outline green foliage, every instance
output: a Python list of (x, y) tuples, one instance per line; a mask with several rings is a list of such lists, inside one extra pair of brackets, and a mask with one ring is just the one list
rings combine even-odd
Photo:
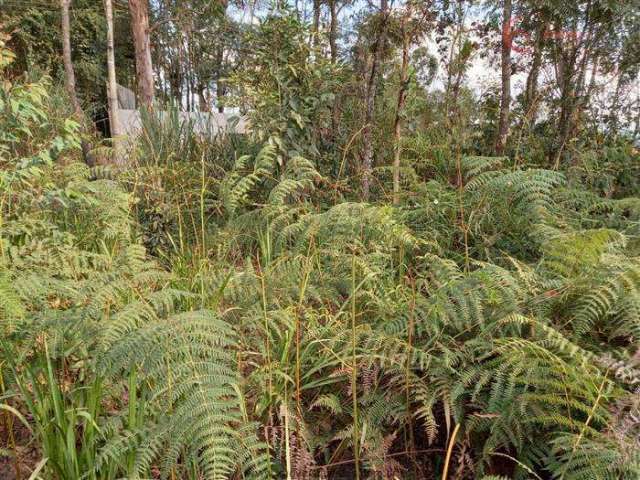
[[(133, 237), (132, 196), (115, 180), (92, 180), (86, 166), (72, 162), (65, 165), (60, 155), (79, 149), (72, 130), (64, 137), (42, 138), (34, 133), (23, 156), (3, 169), (0, 183), (2, 230), (1, 290), (5, 292), (1, 310), (3, 395), (30, 414), (48, 478), (89, 478), (148, 477), (157, 464), (167, 473), (175, 474), (183, 458), (193, 459), (195, 469), (210, 478), (225, 478), (238, 471), (261, 478), (271, 465), (247, 417), (235, 363), (235, 337), (232, 328), (211, 311), (195, 308), (192, 294), (171, 287), (172, 275), (162, 270)], [(31, 124), (46, 118), (47, 92), (42, 86), (34, 98), (26, 85), (6, 91), (8, 104), (20, 106), (1, 119), (8, 153), (17, 152), (10, 145), (18, 143), (23, 150), (26, 142), (16, 140), (15, 134), (31, 128)]]
[(317, 48), (313, 48), (308, 41), (308, 30), (292, 12), (279, 12), (281, 15), (270, 15), (255, 28), (248, 31), (245, 38), (246, 49), (239, 69), (230, 82), (241, 91), (236, 103), (247, 109), (253, 131), (259, 141), (264, 142), (270, 137), (278, 137), (279, 154), (285, 157), (303, 156), (318, 162), (321, 139), (320, 130), (330, 128), (331, 116), (331, 106), (338, 88), (339, 68), (328, 60), (319, 56)]
[[(520, 158), (486, 156), (463, 122), (464, 112), (479, 113), (469, 96), (449, 105), (417, 100), (420, 86), (414, 84), (412, 112), (433, 112), (434, 128), (417, 130), (404, 140), (403, 199), (397, 206), (386, 204), (387, 170), (378, 167), (373, 202), (345, 201), (358, 184), (350, 144), (321, 131), (334, 120), (330, 107), (338, 69), (305, 42), (308, 31), (294, 15), (271, 15), (247, 34), (254, 51), (246, 54), (243, 76), (234, 79), (251, 111), (257, 142), (226, 136), (203, 138), (173, 110), (166, 115), (144, 114), (142, 135), (131, 147), (128, 169), (90, 168), (78, 163), (78, 125), (61, 115), (48, 80), (4, 82), (0, 91), (0, 410), (9, 441), (0, 454), (21, 455), (15, 420), (24, 423), (43, 462), (29, 467), (52, 479), (181, 478), (439, 478), (448, 470), (450, 478), (577, 479), (638, 477), (640, 286), (637, 189), (630, 178), (635, 152), (621, 147), (600, 161), (615, 171), (599, 184), (587, 161), (578, 168), (531, 168)], [(475, 47), (464, 38), (450, 68), (452, 75), (463, 75)], [(345, 124), (357, 123), (357, 108), (344, 113)], [(0, 48), (0, 65), (8, 66), (12, 56)], [(376, 140), (380, 153), (390, 149), (386, 138)], [(339, 168), (327, 168), (337, 157)]]
[(314, 181), (318, 179), (319, 175), (312, 163), (299, 155), (286, 160), (278, 154), (278, 138), (271, 138), (253, 159), (248, 155), (243, 155), (237, 159), (233, 168), (223, 180), (221, 190), (224, 208), (231, 214), (235, 214), (240, 207), (251, 207), (250, 194), (260, 189), (268, 191), (268, 197), (261, 201), (273, 206), (281, 206), (300, 199), (305, 191), (311, 191), (314, 187)]

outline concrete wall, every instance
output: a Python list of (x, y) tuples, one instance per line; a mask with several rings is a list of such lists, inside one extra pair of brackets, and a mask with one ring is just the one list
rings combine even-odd
[[(193, 130), (200, 135), (214, 135), (225, 132), (242, 134), (246, 133), (246, 123), (245, 119), (233, 113), (203, 112), (178, 112), (180, 123), (187, 122), (192, 122)], [(117, 86), (118, 108), (119, 119), (123, 134), (129, 136), (136, 136), (139, 132), (141, 127), (140, 114), (136, 107), (136, 100), (135, 93), (131, 90), (119, 84)], [(162, 117), (169, 113), (165, 111), (155, 112)]]
[[(245, 119), (234, 114), (211, 112), (178, 112), (180, 122), (192, 122), (194, 131), (202, 135), (214, 135), (220, 133), (232, 133), (245, 134), (247, 128)], [(133, 109), (118, 109), (120, 124), (124, 134), (131, 136), (136, 136), (141, 128), (140, 111)], [(166, 111), (156, 112), (162, 117), (168, 114)]]

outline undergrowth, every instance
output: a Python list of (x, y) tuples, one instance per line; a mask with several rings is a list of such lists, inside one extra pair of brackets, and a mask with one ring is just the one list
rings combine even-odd
[(258, 141), (224, 137), (207, 142), (178, 122), (177, 115), (161, 121), (150, 115), (125, 170), (79, 164), (79, 126), (51, 102), (48, 79), (35, 83), (13, 82), (0, 88), (0, 321), (1, 409), (5, 444), (0, 451), (19, 467), (24, 448), (11, 432), (27, 428), (43, 461), (27, 467), (44, 479), (170, 478), (477, 478), (632, 479), (640, 474), (638, 407), (640, 311), (640, 262), (637, 238), (640, 206), (635, 190), (626, 196), (608, 196), (575, 173), (517, 167), (506, 157), (451, 156), (428, 175), (406, 173), (408, 194), (396, 208), (382, 201), (363, 203), (347, 190), (330, 192), (335, 183), (316, 163), (275, 134)]

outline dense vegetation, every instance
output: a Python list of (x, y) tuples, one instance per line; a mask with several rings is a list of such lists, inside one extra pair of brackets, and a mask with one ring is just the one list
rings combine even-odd
[[(640, 163), (633, 123), (638, 106), (620, 91), (636, 81), (638, 13), (631, 2), (516, 2), (529, 32), (563, 12), (563, 21), (579, 24), (588, 3), (593, 44), (584, 53), (594, 85), (588, 94), (564, 91), (576, 78), (569, 75), (559, 92), (540, 80), (536, 115), (525, 91), (506, 112), (510, 131), (500, 146), (500, 100), (493, 89), (480, 96), (465, 84), (472, 56), (485, 47), (474, 45), (462, 12), (473, 6), (468, 1), (389, 6), (379, 9), (356, 5), (354, 44), (301, 19), (299, 11), (279, 6), (249, 26), (192, 1), (191, 10), (178, 2), (170, 23), (158, 20), (156, 61), (165, 54), (158, 98), (172, 91), (167, 79), (186, 89), (224, 79), (226, 105), (241, 105), (252, 124), (249, 134), (198, 135), (192, 122), (180, 120), (176, 105), (142, 109), (142, 133), (125, 141), (100, 139), (87, 117), (78, 114), (53, 65), (47, 72), (29, 65), (28, 55), (55, 55), (58, 39), (32, 33), (56, 29), (33, 12), (8, 3), (9, 23), (20, 28), (0, 41), (0, 478), (73, 480), (266, 478), (495, 479), (637, 479), (640, 475)], [(174, 60), (169, 39), (187, 19), (210, 23), (191, 30), (189, 49), (205, 48), (213, 33), (227, 36), (223, 47), (236, 54), (213, 66), (195, 61), (178, 81), (166, 74)], [(78, 89), (85, 113), (107, 109), (81, 71)], [(620, 90), (607, 110), (599, 109), (597, 91), (607, 94), (615, 55)], [(548, 62), (558, 37), (525, 36)], [(439, 60), (420, 42), (433, 32), (451, 50)], [(499, 12), (486, 5), (482, 22), (487, 46)], [(87, 166), (81, 144), (90, 142), (99, 165)], [(77, 18), (102, 15), (99, 5), (78, 7)], [(153, 15), (165, 14), (172, 2), (151, 2)], [(102, 36), (102, 26), (75, 33), (85, 39)], [(92, 61), (89, 39), (77, 58)], [(517, 54), (526, 68), (537, 50)], [(447, 80), (441, 88), (433, 83), (440, 68)], [(178, 94), (194, 108), (196, 94)], [(333, 21), (337, 1), (328, 1)], [(200, 51), (192, 58), (216, 58)]]

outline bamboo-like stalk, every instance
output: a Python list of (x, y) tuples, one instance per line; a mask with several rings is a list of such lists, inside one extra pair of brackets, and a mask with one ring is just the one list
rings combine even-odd
[(563, 470), (559, 480), (563, 480), (572, 461), (580, 443), (595, 414), (598, 407), (603, 396), (603, 391), (608, 379), (607, 377), (609, 370), (607, 370), (599, 387), (597, 392), (597, 396), (593, 404), (586, 420), (582, 427), (578, 436), (575, 441), (570, 454), (569, 460), (565, 462)]
[(207, 188), (205, 170), (204, 151), (201, 156), (201, 160), (200, 164), (201, 168), (201, 180), (199, 200), (200, 202), (200, 212), (201, 234), (201, 249), (203, 258), (206, 258), (207, 255), (206, 240), (205, 213), (205, 204), (204, 199)]
[(356, 347), (357, 343), (356, 338), (356, 270), (355, 253), (352, 257), (352, 273), (351, 314), (351, 331), (352, 353), (352, 371), (351, 382), (353, 405), (353, 440), (355, 475), (356, 480), (360, 479), (359, 435), (358, 399), (357, 394), (357, 356)]
[[(133, 432), (137, 427), (137, 417), (138, 413), (137, 396), (137, 373), (135, 365), (129, 373), (128, 386), (128, 429)], [(135, 477), (135, 452), (130, 452), (127, 456), (127, 470), (130, 477)]]
[(455, 444), (456, 437), (460, 427), (459, 422), (455, 427), (452, 434), (448, 447), (446, 455), (444, 467), (442, 476), (442, 480), (447, 480), (450, 461), (453, 448)]
[(302, 306), (305, 297), (305, 293), (308, 285), (311, 270), (312, 258), (310, 251), (314, 242), (310, 241), (306, 257), (306, 261), (304, 273), (299, 290), (299, 294), (298, 303), (296, 308), (295, 325), (295, 359), (296, 363), (295, 368), (296, 396), (296, 404), (298, 417), (302, 418), (303, 412), (301, 402), (301, 361), (300, 357), (301, 349), (301, 329), (300, 318)]
[[(414, 329), (416, 297), (415, 280), (411, 278), (412, 295), (409, 316), (409, 322), (407, 336), (407, 355), (405, 367), (405, 379), (406, 411), (408, 422), (409, 451), (415, 451), (415, 441), (413, 431), (413, 424), (411, 410), (411, 396), (412, 396), (410, 379), (411, 369), (411, 364), (413, 344), (413, 333)], [(414, 469), (414, 475), (417, 479), (417, 472), (416, 468), (415, 455), (412, 455), (411, 458)]]

